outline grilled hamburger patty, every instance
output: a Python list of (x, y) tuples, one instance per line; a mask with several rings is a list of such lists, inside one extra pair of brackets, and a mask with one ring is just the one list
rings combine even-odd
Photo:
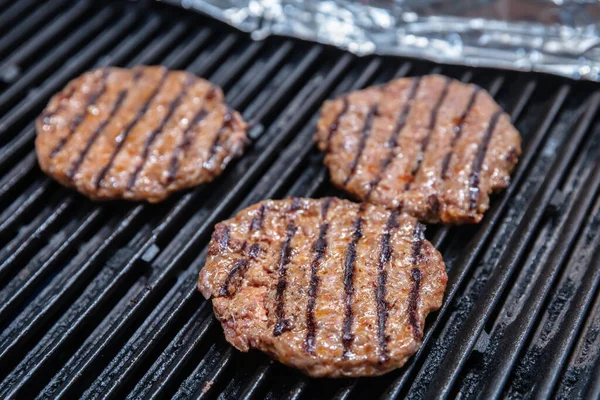
[(64, 185), (71, 187), (94, 199), (108, 199), (123, 198), (133, 200), (161, 201), (175, 191), (209, 181), (220, 174), (233, 157), (240, 156), (247, 141), (247, 126), (239, 114), (225, 106), (221, 89), (202, 79), (182, 71), (171, 71), (159, 66), (139, 66), (132, 69), (104, 68), (85, 73), (69, 83), (65, 89), (53, 97), (37, 121), (36, 151), (41, 169)]
[(326, 152), (325, 163), (329, 169), (333, 183), (361, 200), (401, 210), (427, 222), (462, 223), (477, 223), (489, 207), (489, 194), (508, 185), (511, 172), (521, 152), (520, 135), (511, 123), (509, 118), (487, 92), (478, 87), (438, 75), (398, 79), (383, 85), (349, 93), (323, 104), (315, 138), (319, 149)]
[(227, 341), (241, 351), (258, 348), (285, 364), (295, 367), (314, 377), (331, 377), (379, 375), (401, 366), (415, 353), (422, 340), (424, 322), (428, 313), (440, 308), (447, 279), (444, 263), (440, 254), (424, 237), (424, 226), (412, 217), (374, 205), (354, 203), (336, 198), (314, 199), (291, 199), (262, 202), (243, 210), (234, 218), (217, 224), (209, 247), (206, 264), (200, 273), (198, 288), (207, 299), (212, 298), (215, 314), (222, 324)]

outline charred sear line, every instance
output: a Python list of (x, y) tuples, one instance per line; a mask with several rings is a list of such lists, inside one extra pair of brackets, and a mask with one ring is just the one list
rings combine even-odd
[(319, 236), (313, 246), (313, 250), (315, 254), (314, 258), (311, 264), (311, 273), (309, 295), (307, 306), (307, 331), (304, 348), (307, 353), (314, 354), (315, 350), (316, 323), (315, 318), (315, 309), (316, 299), (318, 295), (319, 283), (318, 271), (325, 254), (327, 246), (327, 241), (326, 237), (329, 226), (327, 223), (323, 223), (320, 227)]
[(374, 180), (369, 183), (369, 188), (366, 197), (368, 201), (372, 193), (381, 180), (385, 171), (394, 158), (394, 150), (398, 145), (398, 140), (402, 131), (404, 128), (413, 103), (418, 91), (421, 80), (420, 76), (412, 79), (412, 81), (409, 95), (400, 113), (393, 131), (387, 143), (388, 151), (387, 157), (381, 162), (380, 169)]
[(424, 234), (425, 226), (419, 222), (416, 222), (413, 232), (411, 263), (413, 267), (411, 271), (412, 286), (409, 294), (408, 303), (409, 324), (411, 325), (415, 340), (420, 341), (421, 337), (419, 322), (417, 317), (418, 305), (420, 294), (420, 288), (422, 273), (418, 266), (421, 261), (421, 251), (425, 238)]
[(348, 184), (354, 175), (355, 173), (366, 145), (367, 140), (370, 136), (374, 119), (377, 113), (378, 104), (373, 104), (370, 108), (367, 114), (364, 125), (363, 124), (362, 134), (356, 155), (350, 167), (349, 173), (344, 182), (344, 187)]
[(217, 235), (218, 239), (217, 240), (219, 248), (220, 251), (224, 251), (228, 249), (229, 248), (230, 236), (230, 229), (228, 225), (221, 225), (217, 231)]
[(170, 163), (168, 175), (167, 180), (167, 185), (173, 182), (177, 174), (178, 167), (179, 163), (179, 158), (182, 153), (191, 145), (192, 141), (191, 135), (195, 126), (199, 124), (208, 114), (208, 112), (203, 106), (196, 114), (183, 133), (183, 138), (180, 144), (178, 145), (173, 153)]
[(354, 276), (357, 253), (356, 249), (359, 241), (363, 236), (362, 231), (364, 204), (361, 204), (358, 215), (353, 222), (353, 237), (347, 249), (345, 261), (344, 281), (345, 303), (345, 315), (342, 338), (343, 348), (343, 358), (347, 359), (351, 353), (350, 349), (354, 338), (352, 331), (353, 322), (354, 318), (352, 306), (354, 293)]
[(411, 271), (412, 286), (409, 294), (408, 305), (409, 323), (413, 331), (413, 336), (415, 340), (420, 341), (422, 338), (419, 321), (417, 316), (418, 308), (418, 303), (420, 295), (420, 288), (422, 276), (422, 271), (418, 268), (413, 268)]
[[(52, 150), (49, 155), (50, 158), (55, 157), (64, 147), (66, 143), (76, 132), (78, 128), (84, 120), (88, 112), (88, 109), (96, 104), (97, 100), (106, 92), (108, 78), (110, 74), (110, 68), (105, 68), (102, 75), (100, 83), (100, 88), (94, 94), (89, 97), (87, 102), (84, 107), (83, 111), (74, 118), (69, 126), (69, 131), (67, 135), (59, 140), (55, 147)], [(59, 112), (65, 106), (61, 103), (55, 112), (47, 115), (43, 115), (42, 121), (45, 122), (54, 114)], [(74, 90), (72, 90), (71, 97)]]
[(411, 184), (416, 177), (418, 173), (425, 155), (433, 134), (437, 120), (440, 109), (442, 105), (448, 94), (450, 86), (452, 81), (450, 78), (446, 78), (445, 85), (437, 102), (431, 112), (427, 135), (424, 138), (421, 143), (421, 148), (418, 154), (411, 172)]
[(255, 215), (252, 219), (250, 226), (250, 232), (255, 231), (261, 230), (266, 214), (267, 208), (265, 204), (262, 204), (259, 208)]
[(237, 274), (244, 271), (248, 265), (248, 260), (244, 258), (242, 259), (238, 259), (231, 270), (228, 274), (225, 280), (220, 289), (219, 294), (221, 296), (230, 296), (230, 290), (229, 288), (230, 284)]
[(292, 197), (291, 199), (291, 203), (290, 210), (292, 211), (296, 211), (300, 209), (301, 205), (301, 199), (296, 197)]
[(412, 265), (416, 265), (419, 263), (421, 255), (421, 251), (423, 244), (425, 240), (425, 227), (421, 222), (416, 222), (413, 232), (413, 238), (411, 251), (412, 253), (411, 258), (412, 256)]
[[(168, 76), (168, 72), (165, 68), (160, 80), (151, 94), (139, 109), (134, 118), (119, 134), (115, 141), (117, 143), (108, 163), (101, 170), (96, 180), (96, 188), (100, 188), (106, 175), (110, 170), (117, 156), (124, 145), (130, 133), (137, 124), (146, 113), (150, 105), (160, 92)], [(134, 87), (142, 73), (138, 71), (139, 75), (135, 74), (137, 79), (134, 78), (133, 85)]]
[(381, 250), (377, 268), (377, 284), (375, 292), (378, 324), (378, 338), (380, 357), (379, 355), (380, 362), (385, 362), (389, 360), (387, 345), (386, 327), (389, 310), (389, 303), (385, 300), (387, 289), (387, 272), (384, 268), (390, 260), (392, 255), (392, 249), (390, 245), (392, 232), (398, 225), (397, 219), (399, 214), (399, 210), (395, 210), (390, 213), (390, 216), (386, 224), (384, 233), (381, 238), (380, 245)]
[(251, 245), (249, 250), (248, 253), (249, 257), (253, 259), (257, 257), (261, 250), (261, 248), (259, 244), (257, 243), (255, 243)]
[(449, 166), (453, 153), (456, 144), (461, 137), (464, 124), (466, 120), (476, 101), (479, 91), (480, 93), (481, 88), (477, 86), (474, 86), (474, 89), (468, 103), (466, 107), (455, 126), (455, 131), (450, 144), (450, 149), (443, 159), (441, 173), (441, 178), (446, 179)]
[[(232, 281), (238, 276), (243, 279), (246, 271), (248, 270), (250, 264), (250, 260), (254, 259), (259, 255), (261, 248), (259, 243), (254, 243), (248, 247), (248, 241), (244, 241), (241, 248), (242, 253), (246, 253), (248, 258), (238, 259), (228, 274), (220, 290), (220, 296), (229, 296), (231, 293), (230, 286)], [(230, 236), (230, 227), (226, 225), (222, 228), (219, 227), (217, 231), (218, 233), (216, 239), (219, 246), (219, 250), (225, 250), (229, 248)], [(264, 215), (264, 208), (263, 210), (263, 217)]]
[(309, 297), (307, 305), (307, 331), (304, 348), (307, 353), (314, 354), (316, 344), (315, 341), (316, 333), (315, 308), (318, 292), (320, 280), (319, 281), (318, 273), (321, 262), (324, 258), (327, 247), (327, 232), (330, 224), (326, 223), (328, 211), (333, 198), (329, 197), (322, 202), (321, 211), (321, 217), (322, 223), (319, 230), (319, 236), (313, 245), (313, 250), (315, 255), (311, 264), (311, 274), (309, 292)]
[(273, 331), (273, 336), (280, 336), (283, 332), (289, 328), (289, 321), (285, 318), (284, 305), (284, 293), (287, 287), (287, 266), (290, 262), (291, 250), (291, 241), (296, 231), (296, 227), (293, 223), (289, 223), (287, 229), (286, 239), (282, 242), (279, 262), (278, 265), (278, 273), (279, 277), (276, 292), (276, 322)]
[(53, 110), (46, 108), (42, 113), (39, 118), (43, 124), (47, 124), (51, 122), (53, 116), (63, 111), (66, 106), (65, 102), (69, 102), (75, 93), (75, 87), (71, 86), (68, 90), (68, 92), (64, 94), (62, 93), (58, 95), (60, 97), (58, 101), (58, 106)]
[(152, 145), (156, 139), (163, 131), (167, 123), (171, 119), (187, 93), (188, 87), (191, 83), (191, 79), (189, 77), (183, 84), (182, 88), (175, 99), (170, 103), (166, 114), (160, 122), (156, 129), (152, 131), (145, 141), (144, 147), (141, 155), (142, 159), (131, 176), (128, 183), (127, 189), (130, 190), (134, 187), (138, 176), (146, 162)]
[(492, 116), (487, 129), (474, 159), (471, 171), (469, 188), (470, 202), (470, 210), (474, 210), (476, 207), (480, 192), (480, 175), (484, 159), (495, 128), (502, 114), (502, 110), (497, 110)]
[(321, 209), (321, 217), (324, 221), (326, 219), (327, 213), (330, 207), (333, 200), (333, 198), (331, 197), (327, 197), (323, 203)]
[(433, 194), (428, 197), (428, 204), (430, 212), (433, 216), (437, 216), (439, 212), (440, 208), (440, 202), (438, 197), (434, 194)]
[(122, 90), (118, 95), (117, 99), (114, 104), (112, 108), (108, 117), (100, 123), (88, 141), (76, 160), (66, 174), (68, 179), (72, 181), (79, 168), (85, 159), (92, 146), (105, 128), (109, 123), (112, 118), (113, 118), (120, 108), (127, 95), (128, 90)]
[(512, 146), (508, 152), (505, 158), (506, 161), (513, 164), (517, 162), (518, 158), (517, 150), (515, 146)]
[(213, 142), (209, 151), (209, 154), (207, 158), (207, 166), (209, 166), (216, 155), (218, 149), (225, 141), (225, 136), (227, 129), (230, 125), (233, 117), (233, 113), (231, 109), (227, 106), (227, 110), (224, 115), (222, 124)]
[(347, 112), (349, 108), (349, 102), (347, 96), (344, 96), (342, 99), (343, 104), (340, 112), (331, 124), (329, 128), (327, 139), (327, 146), (328, 150), (331, 150), (331, 142), (339, 127), (341, 119)]

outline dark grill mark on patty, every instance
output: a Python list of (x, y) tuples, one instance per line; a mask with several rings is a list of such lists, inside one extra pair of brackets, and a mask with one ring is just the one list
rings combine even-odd
[(237, 260), (233, 267), (227, 276), (219, 292), (219, 296), (229, 296), (229, 286), (231, 282), (239, 271), (246, 269), (248, 264), (248, 260), (244, 258)]
[[(110, 70), (105, 68), (101, 78), (101, 85), (98, 91), (89, 97), (87, 102), (83, 111), (75, 117), (69, 126), (69, 132), (66, 136), (59, 140), (55, 147), (52, 150), (49, 155), (50, 158), (55, 157), (64, 147), (66, 143), (76, 131), (84, 120), (89, 107), (95, 105), (97, 100), (106, 92), (107, 82), (110, 72)], [(62, 102), (57, 109), (51, 114), (43, 116), (43, 121), (46, 122), (46, 119), (51, 117), (52, 114), (56, 114), (63, 108)]]
[(209, 155), (207, 159), (207, 163), (210, 164), (212, 160), (215, 156), (218, 148), (225, 140), (224, 136), (230, 123), (232, 119), (232, 110), (227, 106), (227, 111), (224, 115), (222, 125), (219, 130), (213, 142), (209, 151)]
[[(107, 67), (85, 72), (52, 97), (35, 122), (35, 147), (41, 169), (64, 186), (72, 188), (95, 200), (108, 200), (119, 199), (157, 203), (164, 200), (175, 192), (211, 182), (225, 170), (229, 164), (241, 155), (248, 144), (248, 125), (239, 113), (225, 104), (222, 90), (215, 85), (186, 71), (171, 71), (162, 66), (137, 66), (130, 69)], [(121, 91), (128, 91), (116, 113), (106, 121)], [(205, 117), (211, 121), (190, 127), (184, 139), (184, 133), (195, 116), (196, 122)], [(173, 183), (166, 182), (178, 167)], [(216, 136), (220, 136), (216, 148), (212, 148)], [(81, 151), (88, 153), (79, 161)], [(179, 157), (171, 163), (174, 153)], [(62, 107), (59, 115), (53, 114)], [(99, 125), (104, 127), (96, 132)]]
[(296, 211), (300, 208), (301, 204), (301, 199), (296, 197), (292, 197), (291, 200), (292, 200), (290, 210), (292, 211)]
[(333, 199), (332, 197), (327, 197), (323, 203), (321, 209), (321, 217), (324, 221), (326, 219), (327, 213), (331, 205), (331, 203)]
[[(307, 332), (305, 340), (305, 350), (307, 353), (314, 354), (315, 350), (315, 341), (316, 331), (315, 312), (314, 312), (316, 301), (318, 294), (319, 282), (318, 271), (325, 254), (327, 246), (327, 241), (326, 237), (329, 226), (328, 223), (323, 222), (319, 229), (319, 236), (313, 246), (313, 250), (315, 254), (314, 258), (311, 264), (311, 273), (308, 303), (307, 304)], [(324, 213), (323, 220), (325, 220), (326, 216)], [(329, 199), (325, 200), (326, 205)]]
[(462, 131), (464, 123), (475, 103), (477, 98), (478, 93), (480, 92), (481, 88), (477, 86), (474, 86), (473, 92), (465, 109), (455, 125), (455, 132), (450, 144), (450, 149), (447, 154), (446, 154), (442, 163), (441, 175), (442, 179), (446, 179), (449, 166), (453, 153), (456, 144), (462, 135)]
[(342, 97), (343, 104), (342, 109), (330, 126), (329, 129), (328, 133), (327, 142), (328, 148), (329, 146), (330, 148), (333, 137), (338, 130), (339, 125), (342, 117), (346, 114), (349, 108), (349, 102), (347, 96)]
[(362, 135), (361, 137), (356, 155), (350, 167), (350, 171), (344, 182), (345, 187), (350, 181), (355, 173), (361, 157), (364, 150), (366, 146), (366, 142), (371, 133), (373, 123), (375, 116), (377, 113), (377, 104), (373, 104), (370, 108), (365, 120), (362, 131)]
[(82, 150), (77, 159), (72, 166), (70, 170), (68, 170), (66, 174), (71, 181), (76, 174), (78, 170), (92, 146), (105, 128), (118, 111), (127, 95), (128, 91), (123, 89), (119, 94), (112, 108), (108, 117), (100, 123), (86, 144), (85, 148)]
[(287, 266), (290, 262), (291, 250), (291, 241), (296, 231), (296, 227), (293, 223), (289, 223), (287, 229), (287, 234), (285, 239), (282, 243), (281, 248), (280, 257), (278, 265), (278, 276), (279, 274), (278, 283), (276, 289), (276, 322), (273, 331), (273, 336), (280, 336), (284, 331), (288, 329), (289, 321), (285, 318), (284, 305), (284, 293), (287, 287), (287, 278), (286, 280)]
[(409, 294), (408, 303), (409, 324), (411, 325), (415, 340), (420, 341), (421, 337), (419, 322), (417, 314), (420, 294), (420, 285), (422, 276), (422, 272), (417, 266), (421, 259), (421, 250), (425, 239), (424, 234), (425, 226), (419, 222), (416, 222), (413, 233), (412, 252), (411, 263), (413, 267), (411, 271), (412, 286)]
[(187, 93), (188, 87), (193, 81), (188, 77), (185, 81), (180, 91), (175, 99), (170, 102), (168, 110), (166, 114), (157, 126), (146, 139), (142, 153), (142, 159), (129, 179), (127, 186), (128, 190), (132, 189), (135, 185), (137, 177), (143, 168), (147, 160), (152, 145), (156, 139), (163, 131), (167, 123), (172, 117), (186, 95)]
[(60, 98), (58, 102), (58, 106), (53, 110), (45, 110), (40, 116), (41, 121), (45, 124), (47, 124), (51, 122), (53, 116), (59, 113), (66, 108), (65, 101), (70, 101), (70, 100), (76, 92), (75, 88), (71, 87), (67, 93), (58, 95)]
[[(163, 73), (161, 78), (154, 90), (138, 111), (135, 117), (120, 133), (116, 139), (116, 146), (107, 164), (100, 172), (96, 180), (96, 188), (100, 188), (106, 175), (110, 170), (117, 156), (124, 145), (128, 136), (138, 122), (146, 113), (152, 101), (156, 98), (163, 86), (168, 76), (168, 70), (163, 69)], [(134, 85), (135, 87), (136, 80), (134, 80)]]
[(229, 226), (225, 225), (220, 225), (223, 227), (217, 230), (218, 238), (218, 243), (219, 249), (220, 251), (224, 251), (228, 249), (229, 248), (230, 234), (230, 230)]
[(469, 192), (470, 196), (470, 209), (472, 210), (476, 208), (478, 198), (480, 191), (479, 185), (480, 181), (480, 176), (482, 165), (494, 131), (499, 119), (504, 112), (500, 109), (493, 114), (478, 150), (474, 159), (471, 171)]
[(388, 315), (389, 305), (386, 299), (387, 285), (387, 272), (385, 269), (386, 264), (390, 261), (392, 254), (392, 249), (390, 245), (392, 232), (398, 225), (397, 220), (399, 213), (398, 209), (390, 212), (390, 216), (386, 224), (385, 231), (380, 240), (380, 255), (377, 267), (377, 283), (375, 291), (378, 326), (378, 338), (380, 358), (381, 363), (389, 360), (387, 345), (386, 327)]
[(256, 215), (253, 218), (250, 225), (250, 231), (257, 231), (261, 229), (263, 224), (264, 219), (266, 214), (266, 205), (262, 204), (259, 208)]
[[(467, 194), (474, 156), (492, 114), (501, 107), (486, 91), (472, 84), (466, 84), (450, 78), (435, 74), (419, 77), (395, 79), (383, 86), (374, 86), (349, 93), (351, 116), (343, 120), (331, 149), (327, 145), (328, 127), (342, 107), (342, 97), (338, 97), (333, 103), (329, 102), (322, 108), (314, 139), (319, 149), (326, 153), (323, 161), (329, 171), (329, 177), (335, 186), (345, 191), (356, 200), (386, 206), (389, 210), (398, 208), (423, 222), (457, 224), (480, 222), (489, 206), (489, 195), (508, 186), (513, 169), (521, 152), (521, 136), (509, 120), (498, 124), (481, 163), (481, 180), (473, 192)], [(476, 208), (470, 209), (471, 195), (475, 196)], [(489, 173), (494, 179), (486, 179)]]
[[(281, 200), (268, 200), (242, 210), (233, 218), (218, 224), (210, 242), (206, 262), (198, 278), (198, 288), (205, 298), (212, 300), (214, 312), (222, 325), (227, 341), (243, 352), (258, 348), (286, 365), (296, 367), (313, 377), (351, 377), (379, 375), (400, 367), (416, 352), (419, 344), (414, 335), (410, 320), (422, 328), (427, 314), (441, 306), (446, 280), (445, 267), (441, 256), (422, 235), (422, 224), (415, 228), (416, 218), (367, 203), (360, 204), (335, 198), (300, 199), (301, 207), (295, 211), (291, 210), (293, 198)], [(263, 204), (269, 214), (259, 235), (248, 228), (257, 216)], [(230, 251), (219, 252), (219, 240), (224, 225), (231, 229)], [(418, 311), (409, 317), (408, 306), (411, 290), (413, 307)], [(415, 279), (420, 287), (413, 288)], [(412, 266), (413, 257), (419, 262)]]
[(425, 226), (420, 222), (416, 222), (413, 232), (412, 253), (411, 258), (412, 256), (412, 264), (415, 265), (419, 263), (421, 255), (421, 249), (425, 238), (424, 234), (425, 230)]
[(260, 245), (257, 243), (253, 243), (255, 244), (252, 244), (248, 253), (250, 258), (256, 258), (260, 252), (261, 250)]
[(444, 87), (438, 100), (431, 112), (428, 128), (428, 132), (424, 139), (422, 140), (421, 144), (421, 148), (417, 157), (415, 164), (411, 173), (411, 182), (415, 179), (417, 175), (423, 160), (432, 136), (434, 131), (440, 109), (442, 105), (448, 94), (452, 79), (446, 77), (446, 81)]
[(417, 315), (418, 309), (418, 305), (420, 293), (420, 286), (422, 275), (421, 269), (416, 268), (411, 269), (412, 286), (409, 295), (408, 307), (409, 319), (409, 323), (412, 327), (413, 333), (415, 340), (420, 341), (422, 335), (421, 335), (419, 323)]
[(381, 180), (385, 171), (388, 167), (394, 157), (393, 151), (398, 145), (398, 140), (402, 131), (404, 128), (414, 100), (418, 91), (421, 79), (420, 76), (412, 79), (410, 91), (409, 95), (400, 113), (394, 129), (386, 145), (389, 150), (386, 158), (382, 161), (380, 169), (377, 174), (375, 179), (369, 183), (369, 189), (367, 193), (366, 199), (369, 200), (370, 196)]
[(428, 203), (430, 211), (431, 214), (436, 215), (439, 213), (440, 207), (440, 202), (438, 197), (434, 194), (433, 194), (428, 197)]
[(354, 317), (352, 307), (354, 291), (354, 278), (355, 266), (357, 255), (356, 248), (359, 241), (363, 236), (362, 231), (363, 220), (362, 216), (365, 206), (363, 202), (360, 206), (358, 214), (353, 223), (353, 236), (346, 253), (344, 274), (345, 310), (345, 315), (342, 338), (343, 348), (343, 359), (347, 359), (351, 353), (350, 350), (354, 337), (352, 332), (352, 328)]
[(169, 171), (167, 179), (167, 184), (172, 183), (176, 177), (179, 163), (179, 156), (190, 146), (192, 141), (191, 134), (195, 126), (199, 124), (208, 114), (207, 110), (205, 108), (201, 108), (196, 114), (192, 120), (186, 128), (183, 134), (182, 142), (178, 145), (173, 153), (170, 163)]
[(512, 146), (514, 147), (511, 147), (505, 158), (507, 162), (514, 163), (517, 161), (518, 157), (518, 155), (516, 147)]
[[(261, 251), (260, 243), (253, 243), (247, 251), (248, 242), (244, 241), (242, 248), (242, 253), (246, 253), (249, 258), (244, 258), (237, 260), (233, 267), (229, 272), (219, 292), (220, 296), (228, 296), (231, 294), (230, 285), (234, 278), (239, 274), (243, 280), (246, 271), (247, 271), (250, 263), (250, 259), (255, 259)], [(230, 237), (230, 229), (228, 225), (223, 225), (225, 226), (218, 239), (219, 249), (223, 250), (228, 249)], [(264, 208), (260, 207), (263, 211), (263, 218), (264, 216)], [(260, 230), (259, 226), (258, 230)]]

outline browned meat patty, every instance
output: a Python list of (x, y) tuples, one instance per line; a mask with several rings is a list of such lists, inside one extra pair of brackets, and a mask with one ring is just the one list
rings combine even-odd
[(319, 148), (326, 152), (325, 163), (329, 169), (333, 183), (361, 200), (401, 210), (427, 222), (464, 223), (478, 223), (489, 206), (489, 194), (508, 185), (511, 172), (521, 152), (521, 138), (508, 117), (487, 92), (476, 86), (437, 75), (399, 79), (383, 85), (349, 93), (324, 104), (315, 138)]
[(260, 349), (283, 363), (297, 368), (314, 377), (331, 377), (379, 375), (402, 366), (417, 350), (422, 340), (424, 322), (427, 314), (441, 306), (447, 278), (441, 254), (424, 237), (424, 226), (412, 217), (374, 205), (354, 203), (334, 198), (316, 199), (293, 199), (261, 202), (240, 212), (235, 218), (217, 224), (209, 249), (206, 264), (200, 273), (198, 286), (205, 298), (212, 298), (215, 314), (222, 324), (227, 340), (239, 350)]
[(247, 126), (239, 114), (225, 106), (221, 89), (204, 80), (182, 71), (171, 71), (159, 66), (139, 66), (132, 69), (104, 68), (85, 73), (69, 83), (65, 89), (53, 97), (37, 122), (36, 150), (41, 169), (64, 185), (71, 187), (94, 199), (111, 199), (122, 198), (133, 200), (161, 201), (175, 191), (207, 182), (218, 176), (231, 160), (241, 154), (247, 141)]

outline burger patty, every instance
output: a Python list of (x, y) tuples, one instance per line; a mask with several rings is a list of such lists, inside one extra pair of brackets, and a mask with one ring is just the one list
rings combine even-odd
[(247, 141), (247, 126), (239, 114), (224, 104), (221, 89), (203, 79), (182, 71), (171, 71), (159, 66), (139, 66), (132, 69), (104, 68), (88, 72), (70, 82), (65, 89), (53, 97), (37, 121), (36, 151), (41, 169), (62, 184), (73, 188), (94, 199), (114, 199), (119, 198), (157, 202), (163, 200), (173, 192), (209, 181), (218, 176), (231, 160), (241, 154)]
[(351, 377), (379, 375), (402, 366), (417, 350), (422, 340), (424, 322), (427, 314), (441, 306), (447, 278), (441, 254), (424, 237), (424, 226), (413, 217), (375, 205), (354, 203), (336, 198), (314, 199), (293, 198), (279, 201), (264, 201), (239, 212), (235, 217), (217, 224), (209, 246), (206, 264), (200, 273), (198, 287), (205, 297), (212, 300), (215, 313), (223, 327), (227, 341), (241, 351), (258, 348), (287, 365), (295, 367), (314, 377)]
[(398, 79), (383, 85), (349, 93), (323, 104), (315, 138), (319, 149), (326, 152), (325, 161), (334, 184), (361, 200), (400, 210), (427, 222), (462, 223), (477, 223), (489, 207), (489, 194), (509, 185), (510, 174), (521, 152), (521, 138), (508, 116), (484, 89), (472, 84), (467, 84), (439, 75), (429, 76)]

